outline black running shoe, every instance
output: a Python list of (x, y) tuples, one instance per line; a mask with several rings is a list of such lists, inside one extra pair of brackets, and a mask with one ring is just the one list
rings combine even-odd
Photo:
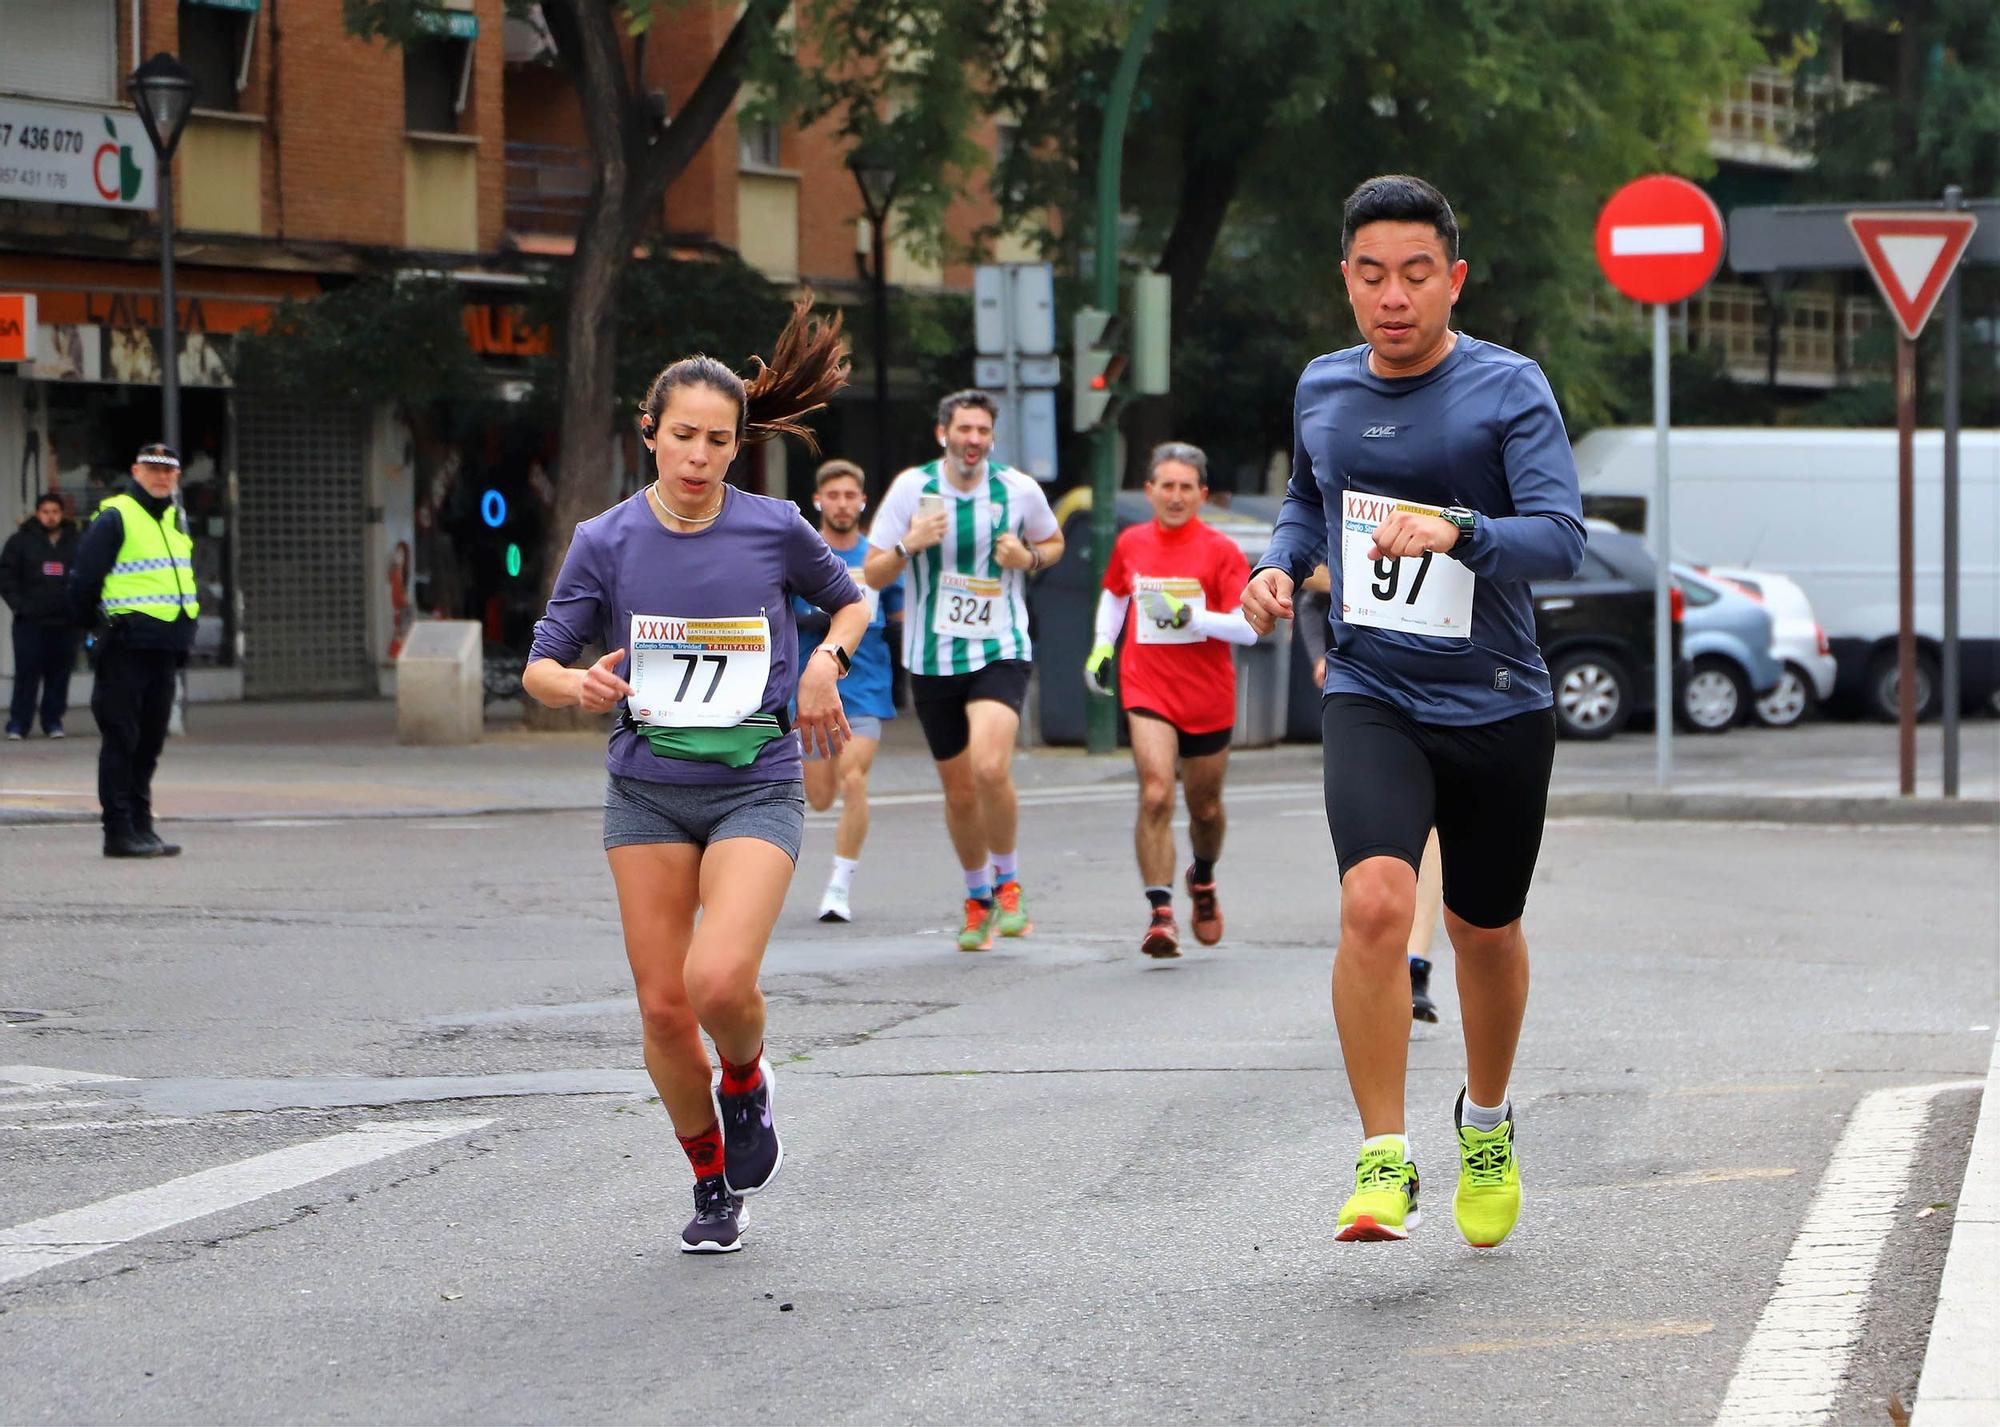
[(732, 1253), (742, 1248), (741, 1237), (748, 1224), (748, 1213), (741, 1198), (730, 1193), (722, 1175), (715, 1175), (696, 1181), (694, 1187), (695, 1215), (682, 1232), (680, 1248), (683, 1253)]
[(1432, 966), (1428, 959), (1413, 956), (1408, 959), (1412, 988), (1412, 1020), (1436, 1024), (1439, 1019), (1436, 1007), (1430, 995), (1429, 984)]
[(738, 1195), (754, 1194), (767, 1187), (782, 1165), (783, 1148), (773, 1123), (773, 1072), (768, 1059), (759, 1059), (760, 1081), (756, 1089), (740, 1095), (718, 1095), (725, 1152), (725, 1175), (731, 1192)]

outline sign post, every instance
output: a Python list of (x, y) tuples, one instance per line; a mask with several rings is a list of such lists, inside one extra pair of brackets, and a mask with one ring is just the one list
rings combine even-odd
[[(1916, 341), (1977, 228), (1977, 218), (1964, 212), (1857, 212), (1844, 215), (1869, 271), (1899, 327), (1896, 364), (1898, 451), (1898, 640), (1897, 647), (1899, 792), (1906, 797), (1915, 793), (1915, 730), (1918, 707), (1914, 596), (1914, 434), (1916, 418)], [(1956, 793), (1956, 504), (1956, 449), (1947, 452), (1946, 527), (1946, 643), (1954, 664), (1949, 697), (1944, 704), (1951, 734), (1946, 760), (1951, 772), (1949, 793)], [(1955, 436), (1955, 411), (1947, 421)]]
[(1048, 263), (981, 265), (975, 269), (975, 385), (997, 396), (1002, 410), (993, 442), (995, 457), (1045, 483), (1056, 479), (1057, 431), (1055, 389), (1061, 382), (1060, 359), (1056, 356), (1053, 269)]
[(1623, 296), (1653, 306), (1653, 380), (1656, 484), (1650, 526), (1656, 562), (1655, 601), (1656, 784), (1664, 790), (1670, 779), (1674, 679), (1670, 589), (1672, 552), (1670, 494), (1668, 305), (1689, 298), (1712, 278), (1723, 256), (1723, 225), (1720, 213), (1706, 193), (1689, 181), (1668, 175), (1650, 175), (1623, 186), (1603, 207), (1596, 226), (1596, 255), (1605, 277)]

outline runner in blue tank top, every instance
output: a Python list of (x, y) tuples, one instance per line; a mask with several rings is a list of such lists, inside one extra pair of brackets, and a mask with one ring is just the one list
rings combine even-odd
[[(803, 833), (799, 740), (836, 755), (849, 731), (837, 686), (869, 618), (858, 584), (793, 505), (727, 487), (724, 476), (742, 443), (790, 433), (812, 441), (799, 419), (822, 405), (847, 379), (838, 322), (811, 321), (802, 301), (765, 366), (748, 385), (719, 361), (699, 356), (672, 363), (653, 380), (638, 421), (657, 476), (641, 493), (577, 527), (534, 640), (522, 684), (543, 705), (618, 714), (610, 739), (604, 837), (642, 1017), (645, 1063), (695, 1173), (695, 1216), (681, 1233), (684, 1252), (736, 1251), (746, 1222), (742, 1197), (765, 1188), (781, 1166), (784, 1151), (772, 1120), (772, 1071), (764, 1053), (765, 1002), (757, 984), (764, 950), (789, 885)], [(793, 593), (832, 613), (828, 631), (805, 668), (798, 667)], [(702, 1035), (706, 1031), (722, 1064), (718, 1095)], [(569, 667), (592, 644), (611, 651), (586, 668)]]
[(1322, 561), (1331, 569), (1332, 603), (1322, 719), (1327, 811), (1341, 875), (1341, 924), (1332, 991), (1340, 1045), (1365, 1136), (1352, 1194), (1337, 1217), (1339, 1240), (1403, 1239), (1417, 1220), (1418, 1179), (1404, 1133), (1411, 985), (1407, 953), (1424, 842), (1435, 826), (1441, 852), (1445, 922), (1456, 955), (1468, 1072), (1453, 1118), (1462, 1163), (1453, 1208), (1459, 1232), (1477, 1248), (1499, 1244), (1518, 1222), (1521, 1195), (1508, 1086), (1527, 993), (1527, 948), (1520, 925), (1543, 829), (1554, 735), (1548, 674), (1536, 644), (1529, 580), (1568, 578), (1581, 564), (1583, 531), (1576, 473), (1559, 411), (1540, 369), (1526, 357), (1451, 330), (1450, 315), (1466, 275), (1455, 218), (1443, 195), (1420, 179), (1388, 175), (1361, 184), (1344, 206), (1342, 275), (1365, 345), (1316, 359), (1298, 383), (1292, 480), (1270, 547), (1244, 592), (1243, 609), (1260, 632), (1291, 613), (1294, 588)]

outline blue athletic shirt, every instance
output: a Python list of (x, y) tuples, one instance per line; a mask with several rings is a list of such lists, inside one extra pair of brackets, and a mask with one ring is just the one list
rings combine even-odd
[[(1332, 573), (1333, 602), (1325, 694), (1352, 693), (1387, 701), (1421, 723), (1478, 725), (1552, 705), (1549, 676), (1537, 645), (1529, 581), (1571, 578), (1580, 567), (1585, 540), (1574, 459), (1555, 399), (1537, 363), (1505, 348), (1459, 333), (1454, 348), (1436, 367), (1416, 377), (1382, 378), (1369, 371), (1366, 344), (1322, 356), (1307, 366), (1296, 389), (1293, 472), (1270, 546), (1257, 568), (1282, 568), (1299, 583), (1323, 560)], [(1469, 640), (1455, 640), (1349, 624), (1342, 618), (1341, 503), (1343, 489), (1478, 512), (1477, 531), (1448, 552), (1476, 576)]]
[[(885, 628), (890, 618), (900, 618), (903, 610), (903, 589), (900, 581), (881, 591), (879, 604), (852, 658), (852, 667), (838, 688), (847, 715), (862, 715), (885, 719), (896, 717), (892, 696), (892, 661)], [(869, 546), (866, 539), (858, 539), (850, 550), (829, 547), (854, 573), (858, 584)], [(820, 642), (822, 636), (800, 632), (800, 668)], [(819, 607), (800, 597), (794, 596), (794, 612), (800, 614), (815, 613)]]

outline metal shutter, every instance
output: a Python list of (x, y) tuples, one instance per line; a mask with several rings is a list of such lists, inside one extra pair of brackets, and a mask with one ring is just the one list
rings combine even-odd
[(113, 0), (66, 0), (55, 5), (46, 0), (0, 0), (0, 90), (94, 103), (120, 103), (116, 27)]
[(243, 607), (245, 697), (257, 698), (375, 694), (375, 670), (368, 650), (364, 556), (365, 415), (360, 409), (329, 403), (283, 403), (241, 399), (237, 411), (239, 576)]

